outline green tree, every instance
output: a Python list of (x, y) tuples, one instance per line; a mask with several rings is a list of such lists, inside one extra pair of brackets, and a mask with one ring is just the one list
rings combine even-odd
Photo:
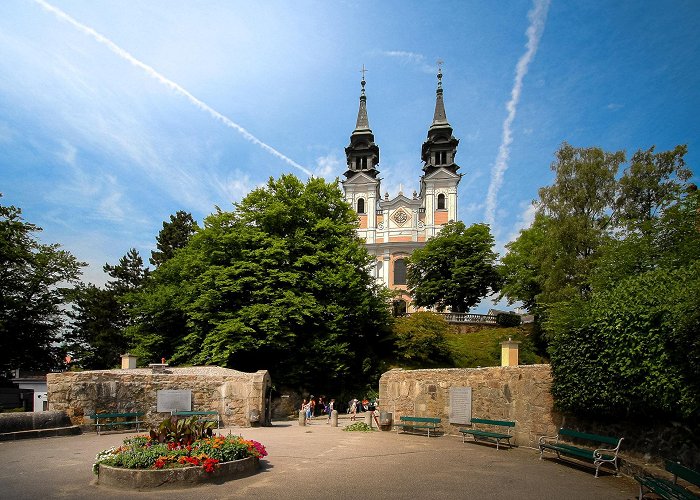
[(108, 369), (119, 365), (120, 355), (128, 351), (129, 343), (127, 329), (133, 325), (136, 319), (130, 313), (135, 295), (145, 284), (149, 275), (149, 270), (143, 266), (143, 260), (136, 249), (132, 248), (115, 264), (104, 264), (103, 269), (112, 279), (107, 282), (104, 289), (91, 285), (82, 285), (72, 292), (72, 306), (68, 314), (71, 320), (70, 328), (65, 336), (65, 347), (73, 356), (77, 365), (90, 369)]
[(177, 211), (175, 215), (170, 215), (170, 222), (164, 221), (163, 226), (157, 237), (157, 250), (151, 251), (150, 263), (156, 267), (173, 257), (176, 250), (184, 248), (195, 233), (198, 227), (191, 214), (183, 211)]
[(428, 241), (424, 247), (414, 251), (409, 260), (407, 278), (407, 282), (416, 305), (423, 307), (434, 307), (443, 312), (448, 307), (454, 312), (466, 312), (484, 297), (498, 290), (499, 286), (499, 277), (495, 264), (497, 254), (492, 251), (494, 241), (487, 224), (474, 224), (468, 228), (461, 222), (452, 222), (445, 225), (437, 235)]
[(46, 245), (39, 242), (34, 235), (41, 228), (23, 220), (20, 208), (0, 205), (0, 351), (4, 354), (0, 359), (0, 376), (15, 368), (45, 370), (59, 366), (63, 353), (58, 343), (65, 323), (65, 318), (62, 307), (66, 301), (66, 297), (71, 287), (77, 284), (83, 264), (77, 261), (75, 257), (55, 244)]
[(429, 312), (416, 312), (407, 317), (397, 318), (394, 323), (393, 332), (395, 337), (397, 358), (413, 367), (420, 367), (440, 365), (449, 361), (450, 355), (450, 349), (445, 335), (450, 331), (449, 325), (442, 315)]
[(322, 179), (311, 179), (305, 184), (292, 175), (285, 175), (276, 180), (270, 179), (266, 187), (254, 190), (229, 212), (219, 210), (205, 219), (204, 228), (198, 231), (187, 245), (153, 272), (151, 281), (138, 296), (133, 310), (140, 320), (131, 333), (137, 351), (151, 358), (170, 357), (177, 363), (216, 364), (243, 370), (270, 369), (276, 379), (292, 384), (340, 384), (345, 377), (367, 378), (379, 375), (382, 350), (390, 351), (386, 328), (389, 318), (386, 299), (368, 272), (371, 259), (355, 232), (356, 216), (343, 198), (337, 183), (328, 184)]

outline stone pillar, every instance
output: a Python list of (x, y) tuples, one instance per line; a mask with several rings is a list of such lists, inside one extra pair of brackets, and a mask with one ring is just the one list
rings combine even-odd
[(337, 427), (338, 425), (338, 411), (336, 410), (332, 410), (330, 418), (330, 425), (333, 427)]
[(501, 350), (501, 366), (517, 366), (519, 363), (519, 341), (512, 341), (510, 337), (507, 341), (501, 342), (502, 349)]
[(300, 426), (304, 426), (306, 421), (305, 412), (304, 410), (299, 410), (299, 414), (298, 421)]
[(372, 427), (372, 418), (373, 412), (371, 411), (366, 411), (364, 417), (364, 423), (371, 427)]

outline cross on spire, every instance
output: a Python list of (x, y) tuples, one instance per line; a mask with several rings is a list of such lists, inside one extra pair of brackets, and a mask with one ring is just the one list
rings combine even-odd
[(365, 74), (368, 70), (365, 67), (363, 63), (361, 71), (362, 75), (362, 79), (364, 82), (365, 78)]

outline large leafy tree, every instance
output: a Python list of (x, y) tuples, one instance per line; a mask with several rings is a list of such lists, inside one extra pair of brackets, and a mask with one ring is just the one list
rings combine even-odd
[(134, 319), (129, 313), (135, 293), (143, 286), (149, 275), (149, 270), (144, 267), (143, 260), (136, 249), (132, 248), (115, 264), (105, 264), (102, 269), (111, 277), (103, 289), (91, 284), (78, 286), (71, 295), (72, 308), (68, 313), (71, 320), (71, 327), (67, 332), (64, 339), (66, 348), (73, 356), (77, 365), (89, 369), (104, 369), (118, 366), (120, 356), (128, 350), (127, 328), (134, 324)]
[(248, 194), (230, 213), (220, 210), (205, 219), (203, 228), (194, 235), (189, 243), (155, 271), (133, 308), (140, 321), (131, 331), (136, 352), (150, 359), (168, 358), (177, 363), (217, 364), (243, 370), (270, 369), (275, 378), (291, 384), (337, 385), (346, 377), (365, 378), (379, 373), (378, 358), (386, 335), (385, 326), (389, 320), (386, 300), (368, 273), (370, 258), (355, 232), (356, 216), (343, 198), (337, 183), (327, 183), (322, 179), (311, 179), (305, 184), (292, 175), (285, 175)]
[(445, 225), (437, 235), (428, 241), (424, 247), (414, 251), (409, 260), (407, 282), (416, 305), (424, 307), (435, 307), (439, 312), (449, 308), (454, 312), (466, 312), (484, 297), (498, 290), (500, 280), (495, 264), (497, 255), (493, 250), (494, 241), (488, 226), (484, 224), (474, 224), (468, 228), (461, 222), (452, 222)]
[(44, 370), (54, 368), (61, 363), (62, 351), (58, 343), (65, 323), (62, 306), (71, 287), (77, 284), (82, 264), (72, 255), (55, 244), (41, 244), (33, 234), (42, 229), (23, 219), (19, 207), (0, 205), (0, 353), (0, 376), (13, 368)]
[(170, 215), (170, 222), (164, 221), (163, 226), (156, 239), (157, 243), (157, 250), (151, 251), (150, 263), (157, 267), (174, 256), (175, 251), (186, 246), (190, 239), (197, 229), (197, 225), (191, 214), (183, 211), (177, 211), (175, 215)]
[(446, 336), (450, 331), (449, 325), (442, 315), (424, 311), (414, 313), (409, 316), (396, 319), (393, 328), (397, 350), (397, 358), (401, 361), (417, 367), (436, 366), (448, 364), (450, 360), (450, 351)]

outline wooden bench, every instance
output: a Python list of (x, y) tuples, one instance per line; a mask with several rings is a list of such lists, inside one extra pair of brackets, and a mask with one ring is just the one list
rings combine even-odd
[(677, 483), (678, 477), (696, 486), (700, 486), (700, 473), (673, 461), (665, 460), (665, 470), (672, 473), (674, 477), (673, 481), (667, 479), (645, 474), (634, 476), (640, 485), (639, 500), (643, 499), (645, 494), (651, 492), (665, 499), (672, 500), (697, 500), (699, 497)]
[(218, 411), (210, 411), (177, 411), (171, 412), (171, 416), (182, 417), (192, 417), (194, 416), (199, 417), (200, 422), (201, 421), (216, 422), (217, 426), (217, 430), (220, 429), (220, 416)]
[(436, 431), (440, 426), (441, 420), (440, 418), (430, 417), (402, 416), (401, 415), (399, 427), (402, 429), (401, 432), (412, 431), (418, 429), (426, 429), (429, 437), (430, 437), (430, 431)]
[(485, 425), (492, 429), (498, 427), (505, 427), (507, 433), (473, 428), (462, 428), (458, 430), (463, 434), (463, 443), (467, 435), (471, 435), (474, 439), (476, 441), (480, 440), (495, 443), (498, 451), (501, 439), (506, 441), (511, 449), (512, 447), (510, 440), (513, 437), (510, 433), (511, 429), (515, 427), (515, 422), (475, 418), (471, 418), (471, 423), (472, 425), (476, 424)]
[(144, 415), (144, 412), (116, 412), (112, 413), (96, 413), (88, 416), (96, 422), (94, 423), (98, 436), (100, 433), (100, 428), (124, 426), (129, 427), (135, 426), (138, 433), (140, 431), (139, 426), (145, 422), (139, 419)]
[[(564, 428), (560, 428), (557, 436), (551, 437), (543, 436), (539, 438), (540, 459), (542, 459), (545, 449), (556, 453), (558, 458), (561, 459), (561, 455), (578, 459), (592, 461), (596, 469), (595, 477), (597, 478), (600, 466), (607, 463), (615, 466), (616, 476), (618, 472), (618, 453), (622, 442), (624, 438), (620, 438), (586, 433)], [(582, 447), (560, 441), (561, 436), (610, 446), (607, 448), (600, 447), (592, 449)]]

